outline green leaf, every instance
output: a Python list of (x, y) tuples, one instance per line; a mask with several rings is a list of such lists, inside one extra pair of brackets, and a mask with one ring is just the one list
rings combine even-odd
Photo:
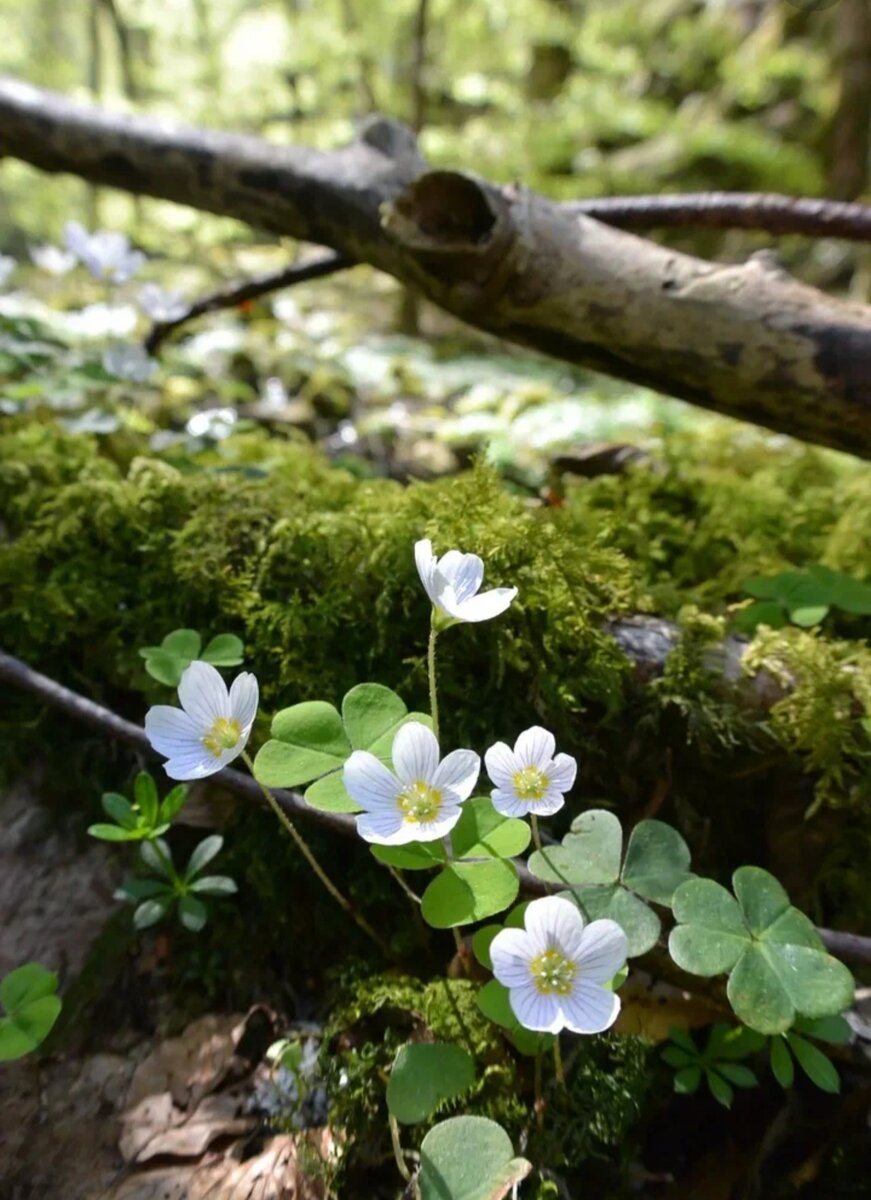
[(472, 938), (472, 950), (478, 962), (488, 970), (492, 970), (492, 960), (490, 954), (490, 947), (495, 936), (504, 928), (497, 924), (491, 924), (482, 927), (475, 931)]
[(144, 835), (145, 831), (125, 829), (118, 825), (101, 823), (97, 823), (87, 827), (87, 833), (92, 837), (110, 842), (140, 841)]
[(342, 717), (346, 737), (354, 750), (367, 750), (379, 757), (389, 758), (394, 736), (407, 716), (407, 707), (400, 697), (390, 689), (380, 684), (364, 683), (352, 688), (345, 696), (342, 703)]
[(225, 876), (215, 876), (203, 876), (195, 881), (190, 885), (190, 891), (198, 893), (218, 896), (235, 894), (238, 890), (236, 883), (232, 878)]
[(622, 874), (623, 885), (643, 898), (665, 906), (670, 906), (675, 889), (692, 876), (689, 868), (691, 857), (688, 846), (678, 831), (668, 824), (655, 820), (643, 820), (636, 825), (629, 838)]
[(212, 835), (199, 842), (192, 852), (185, 871), (185, 879), (189, 881), (194, 879), (197, 874), (219, 853), (223, 845), (223, 838), (219, 835)]
[(158, 647), (146, 658), (145, 665), (146, 672), (153, 678), (166, 686), (176, 688), (180, 682), (181, 676), (191, 660), (181, 659)]
[(47, 1037), (59, 1016), (62, 1006), (60, 998), (55, 995), (43, 995), (19, 1007), (14, 1014), (0, 1020), (0, 1061), (12, 1061), (36, 1049)]
[(197, 630), (183, 628), (173, 631), (164, 637), (161, 644), (161, 649), (178, 659), (185, 660), (189, 663), (199, 656), (202, 643), (201, 637)]
[(444, 1043), (406, 1045), (400, 1048), (393, 1065), (388, 1083), (386, 1098), (389, 1112), (401, 1124), (413, 1124), (426, 1120), (444, 1103), (464, 1093), (472, 1086), (475, 1076), (474, 1062), (470, 1055), (460, 1047)]
[(499, 858), (485, 862), (469, 863), (458, 862), (448, 865), (427, 887), (422, 897), (421, 910), (425, 920), (434, 928), (446, 928), (476, 922), (506, 909), (516, 898), (520, 886), (516, 870), (511, 862)]
[(789, 1089), (794, 1081), (794, 1063), (785, 1039), (782, 1035), (777, 1035), (771, 1038), (770, 1047), (770, 1064), (773, 1075), (782, 1088)]
[(164, 798), (160, 806), (159, 815), (160, 822), (170, 824), (181, 810), (187, 797), (187, 784), (179, 784), (170, 791)]
[(172, 887), (165, 882), (151, 879), (140, 879), (134, 878), (126, 881), (114, 892), (114, 898), (121, 900), (131, 900), (135, 902), (161, 895), (167, 896), (171, 899), (174, 894)]
[(387, 846), (373, 845), (369, 848), (374, 858), (381, 863), (403, 870), (414, 870), (433, 869), (444, 865), (447, 860), (443, 844), (439, 840), (425, 843), (413, 842), (398, 846)]
[(35, 963), (27, 963), (8, 973), (0, 983), (0, 1002), (8, 1015), (13, 1016), (21, 1009), (56, 992), (58, 985), (58, 975)]
[(732, 1088), (716, 1071), (710, 1069), (705, 1071), (705, 1075), (709, 1090), (714, 1098), (719, 1103), (730, 1110), (734, 1096)]
[(322, 701), (308, 701), (289, 707), (276, 714), (271, 729), (273, 740), (268, 741), (257, 754), (254, 765), (256, 778), (264, 785), (291, 788), (310, 781), (342, 765), (351, 752), (351, 746), (345, 734), (341, 718), (334, 706)]
[(305, 792), (305, 801), (314, 808), (324, 811), (354, 813), (361, 811), (359, 806), (352, 799), (344, 786), (341, 770), (337, 770), (325, 776), (309, 786)]
[(823, 1091), (833, 1094), (840, 1093), (840, 1080), (837, 1070), (829, 1058), (815, 1046), (799, 1035), (791, 1032), (785, 1036), (801, 1068), (811, 1081)]
[(179, 917), (183, 926), (192, 932), (200, 932), (207, 922), (207, 910), (205, 905), (193, 895), (185, 895), (180, 898), (178, 906)]
[(553, 1035), (539, 1033), (527, 1029), (521, 1026), (511, 1007), (508, 989), (495, 979), (485, 984), (478, 992), (476, 1000), (479, 1009), (487, 1018), (504, 1029), (515, 1046), (521, 1054), (532, 1057), (551, 1046), (554, 1040)]
[(139, 772), (134, 781), (134, 799), (141, 815), (142, 820), (149, 828), (154, 826), (158, 821), (159, 805), (158, 794), (156, 784), (152, 776), (146, 772)]
[(744, 1024), (764, 1035), (787, 1031), (798, 1013), (812, 1018), (840, 1013), (851, 1004), (853, 990), (852, 976), (844, 965), (826, 953), (814, 927), (806, 916), (790, 904), (786, 892), (770, 874), (757, 867), (741, 867), (733, 875), (734, 896), (713, 881), (693, 879), (678, 887), (673, 900), (674, 916), (678, 923), (669, 936), (669, 952), (680, 967), (698, 975), (730, 974), (726, 992), (736, 1014)]
[(814, 1019), (803, 1017), (797, 1018), (794, 1024), (795, 1031), (831, 1044), (846, 1044), (851, 1040), (852, 1032), (850, 1025), (842, 1015), (832, 1015)]
[(845, 574), (820, 565), (816, 564), (809, 567), (810, 573), (820, 581), (825, 583), (832, 603), (843, 611), (860, 615), (871, 615), (871, 585), (855, 579)]
[(237, 636), (230, 634), (220, 634), (213, 637), (207, 645), (201, 656), (202, 660), (218, 667), (226, 667), (239, 665), (243, 662), (244, 648), (242, 641)]
[(741, 1064), (727, 1061), (717, 1061), (715, 1071), (733, 1085), (742, 1088), (752, 1088), (758, 1085), (758, 1080), (754, 1072), (749, 1068)]
[(685, 1067), (677, 1071), (674, 1077), (673, 1083), (674, 1091), (680, 1094), (693, 1094), (698, 1090), (702, 1077), (702, 1070), (698, 1065)]
[(551, 846), (531, 854), (528, 865), (533, 874), (543, 880), (570, 885), (614, 884), (619, 878), (622, 841), (622, 829), (619, 819), (607, 810), (590, 810), (573, 819), (569, 832), (560, 846)]
[(657, 943), (661, 929), (660, 919), (648, 906), (633, 893), (618, 885), (610, 887), (600, 887), (576, 889), (569, 893), (560, 893), (575, 902), (581, 909), (589, 921), (600, 919), (610, 919), (616, 921), (626, 933), (628, 957), (633, 957), (646, 953)]
[(138, 824), (136, 815), (130, 802), (122, 795), (115, 793), (105, 793), (100, 800), (105, 813), (120, 826), (127, 830), (134, 830)]
[(166, 896), (159, 898), (147, 899), (138, 906), (134, 912), (134, 925), (137, 930), (143, 930), (156, 924), (165, 916), (171, 905), (172, 901), (172, 896)]
[(419, 1183), (421, 1200), (504, 1200), (514, 1186), (527, 1176), (533, 1167), (526, 1159), (513, 1157), (513, 1148), (507, 1133), (495, 1122), (483, 1117), (462, 1116), (451, 1118), (433, 1127), (422, 1142)]
[(521, 854), (529, 844), (531, 836), (530, 827), (525, 821), (506, 817), (496, 811), (490, 799), (483, 797), (469, 800), (462, 805), (461, 816), (451, 835), (452, 848), (455, 858), (481, 858), (488, 857), (509, 858)]
[(168, 844), (162, 839), (158, 838), (151, 841), (144, 841), (141, 846), (140, 853), (143, 860), (150, 868), (157, 871), (169, 879), (173, 879), (171, 854)]
[(773, 629), (783, 628), (787, 622), (785, 610), (779, 601), (758, 601), (734, 613), (733, 624), (740, 633), (753, 634), (759, 625), (766, 625)]

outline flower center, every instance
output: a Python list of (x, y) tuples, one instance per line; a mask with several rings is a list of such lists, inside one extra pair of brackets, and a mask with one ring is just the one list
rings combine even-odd
[(202, 743), (215, 758), (219, 758), (223, 751), (234, 749), (239, 740), (241, 732), (239, 721), (222, 717), (215, 720), (209, 730), (202, 738)]
[(435, 818), (438, 814), (442, 805), (442, 794), (440, 790), (433, 788), (424, 781), (419, 780), (404, 789), (398, 796), (398, 806), (407, 822), (416, 823), (426, 822)]
[(537, 990), (542, 994), (568, 995), (571, 991), (576, 969), (576, 965), (555, 948), (549, 948), (531, 961), (530, 970)]
[(539, 769), (533, 766), (527, 766), (514, 774), (513, 783), (517, 798), (523, 801), (540, 801), (544, 797), (549, 781), (547, 776)]

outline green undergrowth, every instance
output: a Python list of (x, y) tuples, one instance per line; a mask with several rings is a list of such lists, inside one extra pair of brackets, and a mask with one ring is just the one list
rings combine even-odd
[[(429, 535), (440, 552), (454, 545), (483, 555), (489, 584), (516, 584), (520, 598), (503, 621), (451, 630), (441, 638), (439, 671), (445, 741), (481, 748), (538, 721), (582, 764), (574, 804), (611, 804), (632, 818), (655, 804), (694, 840), (701, 867), (723, 872), (740, 860), (767, 863), (774, 852), (766, 822), (778, 790), (805, 796), (798, 814), (821, 807), (837, 812), (831, 844), (857, 845), (868, 821), (869, 684), (868, 618), (833, 612), (814, 633), (791, 628), (758, 634), (744, 671), (764, 666), (777, 702), (759, 703), (757, 680), (724, 681), (718, 648), (747, 578), (817, 562), (861, 576), (871, 561), (871, 475), (846, 459), (746, 435), (674, 436), (657, 455), (630, 473), (568, 483), (562, 506), (539, 506), (512, 492), (484, 465), (458, 476), (407, 487), (338, 470), (305, 444), (240, 434), (181, 469), (130, 444), (61, 433), (53, 425), (21, 422), (0, 437), (0, 645), (32, 665), (140, 721), (147, 704), (167, 700), (167, 691), (147, 675), (137, 650), (181, 626), (240, 635), (267, 711), (308, 698), (338, 699), (357, 682), (375, 679), (396, 689), (411, 707), (426, 707), (424, 644), (428, 610), (412, 560), (412, 542)], [(79, 767), (94, 775), (98, 742), (24, 697), (6, 693), (0, 701), (0, 769), (10, 774), (39, 752), (60, 792), (80, 786)], [(645, 612), (680, 622), (683, 638), (661, 676), (639, 686), (630, 663), (608, 632), (608, 621)], [(814, 875), (806, 894), (825, 895)]]

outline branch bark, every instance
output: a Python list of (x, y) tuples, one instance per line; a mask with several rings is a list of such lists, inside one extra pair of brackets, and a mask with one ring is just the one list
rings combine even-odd
[[(144, 729), (36, 671), (20, 660), (0, 650), (0, 680), (28, 692), (52, 707), (132, 747), (152, 759), (157, 757), (146, 737)], [(350, 815), (323, 811), (310, 807), (299, 793), (273, 788), (273, 794), (283, 810), (293, 819), (299, 818), (320, 825), (344, 836), (357, 836), (354, 818)], [(871, 939), (854, 934), (818, 928), (818, 932), (829, 951), (849, 962), (871, 964)], [(266, 803), (259, 786), (250, 775), (225, 767), (214, 778), (230, 791), (261, 806)], [(523, 862), (515, 862), (523, 892), (528, 895), (546, 895), (553, 891), (553, 886), (534, 877)]]
[(497, 187), (466, 173), (428, 170), (410, 130), (385, 118), (369, 121), (353, 145), (333, 153), (276, 146), (264, 141), (74, 105), (58, 96), (15, 81), (0, 81), (0, 154), (15, 156), (44, 170), (70, 172), (93, 182), (178, 202), (331, 248), (341, 255), (384, 270), (471, 325), (532, 348), (806, 440), (871, 458), (871, 309), (835, 299), (793, 279), (763, 256), (739, 265), (714, 264), (654, 244), (517, 186)]

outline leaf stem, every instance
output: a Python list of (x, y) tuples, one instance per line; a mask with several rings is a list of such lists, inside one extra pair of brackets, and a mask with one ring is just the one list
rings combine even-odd
[(428, 644), (427, 664), (430, 704), (433, 732), (438, 742), (439, 736), (439, 724), (436, 667), (436, 645), (438, 633), (435, 623), (435, 610), (433, 610), (431, 626)]
[(541, 851), (542, 845), (537, 817), (534, 813), (530, 813), (530, 819), (533, 843), (534, 843), (536, 850)]
[(395, 1117), (391, 1113), (388, 1117), (388, 1121), (391, 1138), (391, 1143), (396, 1164), (403, 1179), (407, 1184), (411, 1179), (411, 1173), (405, 1161), (401, 1145), (398, 1123)]
[(559, 1035), (554, 1035), (553, 1048), (554, 1062), (556, 1079), (562, 1089), (566, 1091), (566, 1084), (565, 1075), (560, 1046)]
[(388, 958), (393, 957), (387, 944), (362, 915), (358, 913), (350, 902), (337, 887), (323, 869), (308, 844), (279, 804), (269, 789), (257, 780), (254, 771), (254, 765), (249, 755), (244, 751), (241, 756), (272, 810), (283, 827), (293, 840), (320, 881), (333, 898)]

